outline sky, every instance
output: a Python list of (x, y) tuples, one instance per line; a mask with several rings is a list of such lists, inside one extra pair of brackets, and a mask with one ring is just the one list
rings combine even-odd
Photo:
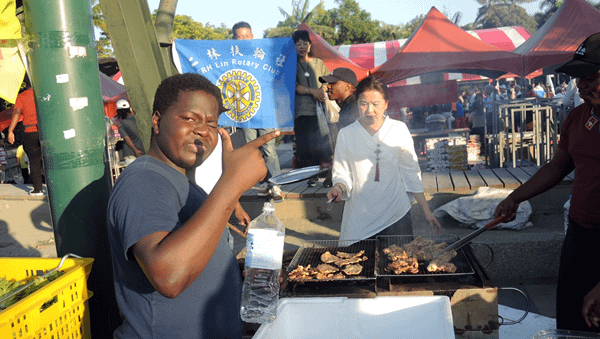
[[(292, 0), (223, 0), (219, 6), (209, 6), (205, 1), (191, 0), (178, 0), (176, 14), (189, 15), (196, 21), (204, 24), (209, 23), (218, 27), (222, 23), (231, 28), (237, 21), (247, 21), (253, 29), (255, 38), (262, 38), (264, 29), (276, 27), (277, 23), (285, 19), (279, 10), (279, 6), (289, 14), (292, 10)], [(474, 0), (357, 0), (360, 8), (370, 13), (373, 20), (378, 20), (387, 24), (399, 25), (407, 23), (419, 15), (426, 15), (433, 5), (450, 18), (459, 10), (462, 14), (462, 18), (458, 25), (464, 25), (475, 20), (480, 5)], [(540, 11), (539, 6), (541, 0), (536, 0), (528, 4), (521, 4), (531, 16)], [(161, 0), (147, 0), (152, 14), (158, 7)], [(325, 10), (339, 7), (334, 0), (325, 0)], [(308, 3), (310, 9), (314, 8), (320, 1), (312, 0)]]

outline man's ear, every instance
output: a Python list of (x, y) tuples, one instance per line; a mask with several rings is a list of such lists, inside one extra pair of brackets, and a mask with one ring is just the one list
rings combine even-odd
[(161, 117), (160, 113), (157, 111), (155, 111), (152, 116), (152, 129), (154, 133), (155, 134), (159, 134), (159, 125)]

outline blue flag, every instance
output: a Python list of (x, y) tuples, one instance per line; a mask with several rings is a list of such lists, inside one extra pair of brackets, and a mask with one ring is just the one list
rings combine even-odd
[(222, 114), (219, 121), (219, 125), (243, 128), (275, 128), (289, 130), (293, 128), (296, 68), (297, 55), (292, 38), (271, 38), (251, 40), (227, 40), (213, 41), (176, 39), (173, 46), (174, 62), (181, 73), (197, 73), (206, 77), (220, 88), (224, 106), (230, 110)]

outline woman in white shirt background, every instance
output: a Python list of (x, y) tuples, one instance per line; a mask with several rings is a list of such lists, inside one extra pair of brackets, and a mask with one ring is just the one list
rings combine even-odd
[(387, 117), (385, 113), (389, 102), (386, 85), (377, 78), (371, 76), (362, 80), (357, 87), (356, 94), (359, 111), (359, 119), (355, 122), (339, 131), (335, 150), (333, 166), (333, 187), (327, 194), (328, 198), (338, 202), (345, 200), (340, 236), (340, 240), (359, 240), (374, 237), (378, 235), (412, 235), (412, 226), (410, 215), (411, 202), (416, 199), (433, 231), (440, 232), (441, 226), (430, 210), (424, 194), (420, 169), (412, 138), (405, 123)]

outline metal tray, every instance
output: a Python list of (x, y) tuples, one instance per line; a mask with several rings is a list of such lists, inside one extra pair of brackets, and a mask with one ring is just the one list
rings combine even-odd
[(320, 169), (320, 166), (311, 166), (303, 168), (290, 170), (290, 171), (270, 178), (269, 182), (275, 185), (282, 185), (294, 183), (298, 182), (326, 173), (329, 169)]
[[(457, 256), (453, 258), (450, 262), (455, 264), (458, 270), (454, 273), (445, 273), (441, 272), (437, 273), (430, 273), (425, 270), (415, 274), (408, 273), (404, 274), (400, 274), (386, 273), (385, 269), (390, 262), (387, 255), (383, 254), (383, 249), (395, 244), (398, 246), (402, 246), (409, 243), (418, 237), (417, 236), (411, 235), (405, 235), (403, 236), (377, 236), (377, 250), (380, 254), (381, 257), (379, 263), (378, 276), (387, 277), (404, 277), (409, 278), (413, 277), (417, 278), (422, 277), (441, 277), (439, 276), (450, 277), (475, 274), (474, 273), (473, 267), (465, 255), (463, 249), (459, 248), (457, 251)], [(450, 245), (459, 240), (456, 235), (432, 235), (430, 236), (422, 236), (420, 238), (432, 240), (437, 244), (444, 242), (448, 243)]]
[(294, 256), (287, 269), (288, 273), (295, 269), (300, 265), (304, 266), (311, 265), (312, 268), (322, 263), (320, 259), (321, 255), (327, 251), (335, 255), (339, 251), (350, 253), (355, 253), (364, 250), (364, 255), (369, 259), (361, 263), (363, 270), (360, 275), (354, 276), (349, 276), (345, 279), (313, 279), (291, 280), (289, 281), (308, 283), (328, 281), (337, 282), (364, 280), (375, 280), (378, 257), (376, 253), (376, 239), (358, 241), (354, 240), (343, 241), (337, 240), (325, 240), (303, 241), (300, 247)]

